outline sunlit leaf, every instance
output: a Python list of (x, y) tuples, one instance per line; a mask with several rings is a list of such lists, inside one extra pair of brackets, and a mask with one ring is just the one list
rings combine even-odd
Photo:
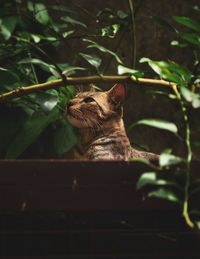
[(106, 36), (112, 38), (114, 38), (118, 31), (119, 31), (120, 25), (118, 24), (114, 24), (107, 26), (101, 29), (101, 34), (102, 36)]
[(67, 31), (62, 34), (64, 38), (66, 38), (75, 32), (73, 31), (75, 30), (69, 30), (71, 31)]
[(96, 48), (103, 52), (111, 54), (116, 60), (118, 63), (123, 63), (116, 53), (112, 52), (114, 51), (109, 50), (106, 48), (91, 40), (85, 39), (82, 40), (89, 43), (92, 43), (87, 47), (90, 48)]
[(118, 74), (120, 75), (124, 74), (133, 75), (137, 78), (143, 77), (144, 73), (137, 70), (133, 69), (120, 65), (118, 65)]
[(50, 112), (57, 104), (59, 100), (58, 101), (58, 96), (43, 92), (39, 93), (37, 95), (36, 101), (41, 107), (45, 112)]
[(87, 25), (82, 22), (80, 22), (80, 21), (73, 18), (69, 16), (64, 16), (66, 17), (61, 17), (61, 21), (62, 20), (65, 22), (69, 23), (73, 25), (79, 25), (85, 28), (87, 28)]
[(146, 62), (147, 62), (152, 69), (159, 75), (164, 79), (174, 82), (180, 85), (183, 85), (191, 80), (192, 76), (192, 75), (188, 70), (177, 64), (171, 62), (159, 61), (154, 61), (148, 58), (145, 58), (145, 57), (140, 60), (141, 63)]
[(62, 120), (62, 122), (59, 128), (57, 129), (56, 134), (54, 138), (54, 143), (55, 149), (58, 154), (62, 154), (67, 152), (76, 144), (78, 140), (76, 135), (71, 125), (68, 121), (64, 120)]
[(176, 194), (176, 193), (169, 189), (165, 188), (162, 187), (157, 190), (153, 191), (148, 194), (148, 197), (153, 197), (167, 200), (171, 202), (181, 203), (180, 202), (180, 200)]
[(87, 62), (97, 69), (98, 69), (101, 64), (102, 60), (98, 57), (95, 55), (87, 54), (83, 53), (79, 53), (80, 56), (84, 58)]
[(189, 89), (185, 87), (181, 87), (180, 90), (182, 95), (186, 101), (192, 104), (193, 108), (199, 108), (200, 106), (200, 98), (199, 94), (194, 93)]
[(174, 123), (162, 120), (154, 119), (143, 119), (141, 120), (140, 120), (134, 123), (130, 126), (130, 129), (138, 125), (144, 125), (153, 127), (158, 128), (160, 129), (169, 131), (175, 134), (179, 133), (178, 132), (178, 129), (176, 125)]
[(137, 182), (136, 189), (137, 187), (137, 191), (145, 186), (151, 185), (162, 186), (174, 186), (178, 185), (174, 182), (164, 179), (158, 177), (158, 173), (154, 172), (146, 172), (142, 174)]
[(165, 150), (160, 154), (159, 159), (159, 164), (161, 167), (174, 165), (177, 164), (178, 164), (184, 161), (185, 160), (180, 157), (176, 156), (172, 154), (171, 155), (171, 150)]
[(200, 32), (200, 23), (197, 22), (187, 17), (181, 16), (173, 16), (173, 18), (176, 22), (189, 28), (194, 30), (195, 31)]
[(34, 6), (35, 17), (38, 22), (44, 25), (47, 25), (49, 23), (50, 19), (49, 14), (48, 16), (48, 11), (46, 7), (43, 3), (36, 3)]
[(180, 48), (184, 48), (188, 47), (188, 44), (179, 42), (180, 41), (174, 40), (173, 41), (172, 40), (170, 44), (173, 46), (179, 47)]

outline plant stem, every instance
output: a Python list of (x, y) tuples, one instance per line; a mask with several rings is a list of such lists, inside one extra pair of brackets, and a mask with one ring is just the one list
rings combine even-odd
[[(145, 78), (141, 78), (137, 79), (133, 76), (123, 76), (109, 75), (111, 76), (105, 75), (94, 75), (96, 76), (76, 77), (65, 77), (65, 83), (68, 84), (80, 84), (101, 83), (125, 83), (146, 86), (157, 86), (172, 87), (172, 84), (169, 82), (164, 80), (160, 80)], [(24, 96), (40, 90), (54, 89), (63, 86), (63, 79), (57, 79), (59, 80), (54, 80), (39, 84), (31, 85), (32, 86), (19, 87), (15, 89), (0, 95), (0, 103), (4, 103), (14, 98)]]
[(131, 47), (132, 45), (131, 54), (131, 67), (134, 68), (135, 68), (136, 60), (136, 37), (135, 22), (135, 18), (133, 4), (132, 0), (129, 0), (129, 5), (131, 16), (131, 33), (132, 43)]
[(186, 159), (186, 177), (184, 189), (184, 197), (182, 214), (188, 226), (190, 226), (192, 229), (194, 226), (194, 224), (190, 218), (189, 213), (188, 203), (189, 199), (189, 194), (190, 176), (190, 172), (192, 157), (191, 139), (190, 128), (189, 119), (187, 114), (187, 110), (185, 105), (178, 90), (176, 85), (173, 85), (172, 87), (174, 91), (181, 106), (182, 114), (183, 112), (183, 117), (185, 125), (185, 142), (187, 150)]

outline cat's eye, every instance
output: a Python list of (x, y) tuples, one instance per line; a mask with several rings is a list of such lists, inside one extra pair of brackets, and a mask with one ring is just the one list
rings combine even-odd
[(86, 103), (94, 102), (95, 100), (91, 97), (86, 97), (83, 101)]

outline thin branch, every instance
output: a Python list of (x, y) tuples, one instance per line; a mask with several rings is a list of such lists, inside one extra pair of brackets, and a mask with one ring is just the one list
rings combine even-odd
[(136, 35), (135, 22), (135, 18), (133, 4), (132, 0), (129, 0), (129, 5), (131, 17), (131, 33), (132, 43), (131, 48), (132, 46), (131, 51), (131, 67), (134, 68), (135, 68), (136, 58)]
[(54, 80), (39, 84), (31, 85), (32, 86), (19, 87), (11, 91), (4, 93), (0, 95), (0, 103), (4, 103), (14, 98), (23, 96), (35, 92), (42, 90), (52, 89), (69, 84), (80, 84), (101, 83), (129, 83), (127, 84), (133, 83), (137, 85), (152, 86), (161, 86), (172, 87), (171, 83), (167, 81), (154, 79), (144, 78), (140, 78), (138, 79), (133, 76), (103, 75), (94, 75), (96, 76), (76, 77), (66, 77), (63, 83), (63, 79)]

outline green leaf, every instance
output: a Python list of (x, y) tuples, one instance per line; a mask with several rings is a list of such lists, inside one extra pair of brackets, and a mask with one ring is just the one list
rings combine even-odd
[(120, 27), (120, 25), (118, 24), (113, 24), (108, 26), (107, 26), (101, 29), (101, 34), (103, 37), (106, 36), (112, 38), (114, 38), (118, 31), (119, 31)]
[(173, 202), (180, 203), (180, 199), (178, 197), (172, 190), (165, 188), (160, 188), (157, 190), (153, 191), (148, 194), (148, 197), (153, 197), (167, 200)]
[(48, 12), (46, 6), (42, 3), (36, 3), (34, 7), (35, 15), (36, 20), (40, 23), (44, 25), (46, 25), (50, 22), (50, 18), (48, 14)]
[(59, 129), (58, 129), (54, 138), (54, 143), (55, 149), (58, 154), (62, 154), (67, 152), (76, 144), (78, 140), (76, 135), (73, 129), (73, 128), (69, 122), (65, 120), (62, 120), (62, 124), (61, 124)]
[(197, 22), (187, 17), (181, 16), (173, 16), (172, 18), (178, 23), (187, 27), (194, 30), (195, 31), (200, 32), (200, 23)]
[(118, 10), (117, 13), (117, 17), (123, 20), (124, 19), (126, 19), (129, 15), (123, 11), (122, 10)]
[(142, 174), (137, 182), (136, 189), (138, 190), (144, 187), (145, 186), (151, 185), (166, 186), (166, 185), (169, 186), (175, 186), (178, 184), (174, 183), (174, 182), (159, 178), (158, 177), (156, 172), (146, 172)]
[(83, 70), (81, 71), (86, 70), (86, 68), (80, 67), (75, 67), (71, 66), (73, 67), (69, 67), (63, 71), (62, 72), (63, 75), (68, 76), (74, 74), (76, 70)]
[(175, 134), (179, 133), (178, 132), (178, 129), (176, 125), (174, 123), (162, 120), (154, 119), (143, 119), (141, 120), (140, 120), (134, 123), (130, 126), (130, 130), (131, 129), (136, 126), (139, 125), (144, 125), (153, 127), (158, 128), (160, 129), (169, 131)]
[(183, 39), (190, 43), (191, 43), (196, 46), (199, 47), (200, 47), (200, 36), (199, 36), (195, 34), (191, 34), (183, 32), (179, 32), (179, 33), (178, 35)]
[(193, 108), (199, 108), (200, 106), (200, 98), (199, 94), (194, 93), (190, 90), (187, 88), (182, 86), (180, 89), (182, 95), (186, 101), (192, 104)]
[(156, 23), (163, 27), (169, 31), (173, 33), (177, 33), (177, 30), (169, 23), (165, 20), (157, 16), (152, 16), (151, 19)]
[(140, 61), (141, 63), (146, 62), (147, 62), (152, 69), (159, 75), (164, 79), (174, 82), (180, 85), (182, 85), (186, 84), (191, 81), (192, 75), (187, 69), (186, 69), (177, 64), (171, 62), (159, 61), (154, 61), (144, 57)]
[(7, 151), (6, 158), (9, 159), (14, 159), (20, 156), (37, 138), (45, 129), (49, 124), (53, 122), (58, 118), (59, 114), (57, 109), (53, 109), (49, 114), (46, 114), (42, 112), (35, 112), (30, 118), (26, 120), (24, 125), (20, 132), (19, 133), (15, 138), (9, 147)]
[(69, 23), (73, 25), (79, 25), (85, 28), (87, 28), (87, 25), (83, 23), (78, 20), (75, 19), (68, 16), (64, 16), (66, 17), (61, 17), (61, 20), (65, 22)]
[(106, 48), (91, 40), (85, 39), (83, 39), (83, 41), (91, 43), (92, 44), (87, 47), (88, 48), (96, 48), (103, 52), (111, 54), (116, 60), (118, 63), (123, 63), (116, 53), (112, 52), (114, 51), (109, 50)]
[(63, 32), (62, 36), (65, 38), (66, 38), (75, 32), (73, 31), (75, 30), (71, 30), (69, 31)]
[(50, 94), (45, 92), (40, 92), (42, 93), (37, 93), (36, 101), (45, 112), (49, 112), (57, 105), (58, 101), (59, 101), (58, 96)]
[(159, 159), (159, 165), (162, 167), (169, 166), (173, 165), (178, 164), (184, 161), (185, 160), (180, 157), (176, 156), (172, 154), (171, 155), (171, 150), (167, 149), (168, 150), (165, 150), (160, 154)]
[(95, 55), (87, 54), (83, 53), (79, 53), (80, 56), (84, 58), (87, 62), (97, 69), (98, 69), (101, 64), (102, 60), (98, 57)]
[(0, 32), (3, 36), (5, 40), (9, 40), (12, 35), (13, 32), (17, 24), (18, 18), (17, 16), (9, 16), (11, 17), (7, 17), (1, 20), (0, 27)]
[(180, 43), (179, 41), (175, 40), (173, 40), (173, 42), (172, 40), (170, 44), (173, 46), (179, 47), (180, 48), (184, 48), (188, 47), (188, 44), (184, 43)]
[(18, 63), (21, 64), (26, 64), (30, 63), (38, 65), (44, 70), (48, 72), (50, 71), (49, 69), (50, 65), (47, 63), (39, 59), (35, 58), (26, 58), (22, 60)]
[(118, 74), (120, 75), (124, 74), (133, 75), (137, 78), (143, 77), (144, 75), (144, 73), (137, 70), (133, 69), (120, 65), (118, 65)]

